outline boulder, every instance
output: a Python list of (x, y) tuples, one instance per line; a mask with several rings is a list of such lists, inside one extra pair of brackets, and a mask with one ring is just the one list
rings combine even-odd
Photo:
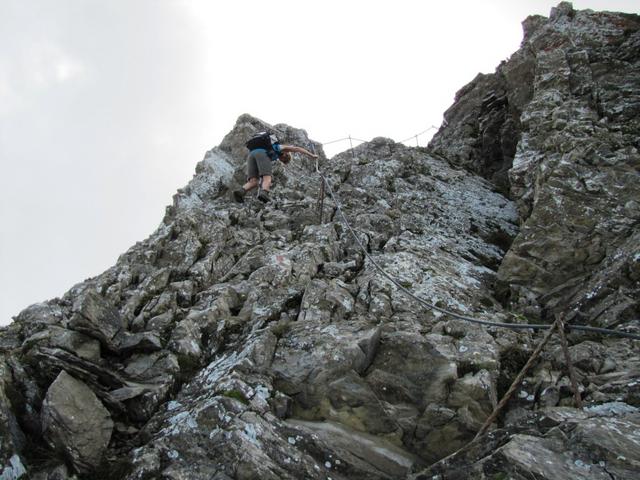
[(89, 387), (63, 370), (49, 388), (42, 406), (42, 430), (45, 441), (55, 450), (61, 453), (74, 467), (79, 472), (88, 472), (97, 469), (100, 465), (111, 438), (114, 424), (108, 411)]
[(68, 320), (63, 309), (57, 301), (49, 301), (34, 304), (28, 307), (18, 314), (16, 318), (16, 324), (20, 326), (20, 329), (24, 338), (29, 337), (42, 330), (52, 326), (63, 326)]
[(69, 328), (75, 330), (98, 340), (106, 349), (117, 352), (119, 343), (117, 336), (122, 332), (124, 325), (119, 313), (105, 298), (93, 290), (89, 289), (80, 296), (74, 304), (74, 313), (69, 323)]

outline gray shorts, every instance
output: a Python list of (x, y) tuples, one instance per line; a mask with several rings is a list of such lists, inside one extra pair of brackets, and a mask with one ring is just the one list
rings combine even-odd
[(247, 178), (256, 178), (267, 175), (272, 175), (273, 167), (273, 163), (272, 161), (264, 150), (255, 150), (250, 152), (247, 158)]

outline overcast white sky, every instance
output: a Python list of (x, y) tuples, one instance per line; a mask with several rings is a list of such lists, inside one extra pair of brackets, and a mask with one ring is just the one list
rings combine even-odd
[[(448, 1), (404, 0), (243, 1), (149, 0), (0, 0), (0, 326), (30, 304), (64, 294), (72, 285), (106, 270), (132, 244), (147, 237), (158, 225), (174, 192), (190, 180), (196, 163), (232, 128), (237, 117), (246, 112), (272, 123), (286, 123), (307, 130), (312, 138), (324, 142), (349, 135), (367, 140), (379, 135), (401, 140), (442, 122), (442, 113), (451, 105), (455, 92), (480, 72), (489, 73), (519, 47), (522, 35), (520, 22), (529, 14), (547, 15), (557, 1), (469, 0)], [(638, 12), (640, 1), (574, 1), (574, 8)]]

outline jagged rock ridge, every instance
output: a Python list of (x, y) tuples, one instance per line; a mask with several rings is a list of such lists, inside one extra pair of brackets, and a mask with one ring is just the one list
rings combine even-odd
[[(244, 114), (219, 146), (206, 153), (191, 182), (177, 193), (158, 231), (123, 254), (113, 268), (72, 288), (63, 298), (31, 306), (0, 334), (0, 459), (4, 478), (62, 479), (71, 477), (141, 479), (237, 479), (562, 478), (636, 478), (640, 467), (640, 378), (637, 341), (572, 334), (570, 350), (587, 408), (575, 410), (559, 342), (553, 340), (499, 421), (499, 430), (444, 462), (427, 468), (471, 440), (539, 339), (532, 332), (490, 329), (453, 320), (421, 307), (380, 275), (339, 220), (333, 202), (326, 199), (323, 224), (316, 209), (320, 183), (312, 164), (300, 158), (276, 169), (272, 204), (265, 206), (250, 196), (244, 206), (231, 202), (229, 191), (243, 179), (244, 139), (269, 125)], [(521, 323), (532, 314), (544, 321), (559, 311), (573, 320), (637, 330), (638, 246), (633, 208), (604, 218), (593, 213), (634, 201), (637, 168), (637, 117), (629, 116), (639, 91), (629, 73), (637, 70), (638, 16), (575, 11), (563, 2), (547, 18), (526, 19), (523, 47), (491, 77), (481, 77), (461, 91), (444, 127), (429, 148), (409, 148), (381, 137), (320, 163), (361, 240), (375, 260), (411, 290), (434, 304), (480, 318)], [(608, 228), (605, 256), (597, 262), (553, 246), (577, 244)], [(599, 135), (584, 135), (595, 89), (605, 81), (620, 97), (599, 95), (606, 118), (590, 125)], [(586, 171), (577, 167), (582, 153), (618, 142), (605, 168)], [(541, 274), (577, 260), (582, 261), (575, 289), (555, 288), (572, 272), (565, 268), (559, 279)], [(306, 132), (284, 125), (271, 127), (288, 143), (311, 145)], [(585, 60), (573, 50), (584, 48), (592, 73), (563, 64), (560, 52)], [(574, 193), (577, 183), (593, 185), (595, 170), (603, 190)], [(556, 214), (539, 220), (552, 190)], [(564, 115), (575, 107), (586, 116)], [(579, 229), (588, 219), (596, 230)], [(620, 196), (606, 193), (615, 186)]]

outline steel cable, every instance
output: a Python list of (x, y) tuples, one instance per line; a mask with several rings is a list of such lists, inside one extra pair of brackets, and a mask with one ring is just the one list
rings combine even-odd
[[(367, 141), (365, 140), (349, 136), (326, 142), (321, 143), (319, 144), (323, 146), (349, 140), (349, 141), (354, 140), (363, 143), (367, 143)], [(439, 128), (433, 125), (429, 127), (429, 128), (398, 142), (396, 143), (404, 143), (410, 140), (416, 139), (417, 138), (432, 130), (436, 130)]]
[[(544, 330), (553, 328), (553, 324), (515, 324), (483, 320), (457, 313), (435, 305), (416, 295), (401, 284), (390, 274), (373, 259), (354, 230), (351, 226), (343, 211), (339, 200), (333, 190), (329, 181), (320, 171), (318, 161), (316, 161), (316, 172), (321, 178), (341, 217), (343, 222), (355, 240), (366, 257), (378, 271), (395, 285), (398, 289), (424, 306), (430, 309), (460, 320), (477, 324), (501, 328)], [(565, 324), (567, 329), (624, 337), (636, 340), (640, 340), (640, 335), (597, 327), (578, 325), (571, 325)]]

